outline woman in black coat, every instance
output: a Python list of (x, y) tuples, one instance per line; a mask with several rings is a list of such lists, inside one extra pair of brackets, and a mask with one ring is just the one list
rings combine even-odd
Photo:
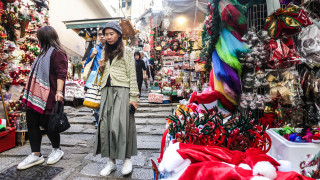
[(146, 67), (144, 62), (141, 58), (141, 56), (139, 52), (135, 52), (134, 55), (136, 67), (137, 80), (139, 92), (141, 97), (141, 91), (143, 80), (143, 74), (147, 73), (146, 72)]

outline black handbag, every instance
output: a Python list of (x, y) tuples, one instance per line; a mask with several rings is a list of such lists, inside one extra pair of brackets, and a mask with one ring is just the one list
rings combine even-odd
[(54, 112), (54, 113), (50, 115), (50, 117), (48, 125), (48, 132), (55, 132), (53, 133), (59, 132), (57, 133), (63, 132), (70, 128), (70, 124), (67, 117), (66, 113), (64, 113), (64, 109), (63, 104), (61, 109), (59, 113), (59, 103), (61, 103), (57, 101), (55, 105)]

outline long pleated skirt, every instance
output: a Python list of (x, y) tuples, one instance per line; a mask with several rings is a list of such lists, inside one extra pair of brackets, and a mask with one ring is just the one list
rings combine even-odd
[(137, 146), (136, 129), (134, 115), (135, 114), (129, 113), (129, 88), (121, 87), (106, 87), (101, 90), (101, 97), (98, 128), (96, 135), (94, 151), (94, 155), (101, 154), (102, 157), (108, 157), (114, 159), (122, 159), (129, 158), (132, 156), (137, 155)]

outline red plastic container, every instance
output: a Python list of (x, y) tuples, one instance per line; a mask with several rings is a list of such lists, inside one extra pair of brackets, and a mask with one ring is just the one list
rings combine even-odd
[(7, 126), (7, 131), (1, 132), (0, 135), (0, 152), (2, 152), (11, 148), (15, 147), (15, 132), (16, 128), (8, 127)]

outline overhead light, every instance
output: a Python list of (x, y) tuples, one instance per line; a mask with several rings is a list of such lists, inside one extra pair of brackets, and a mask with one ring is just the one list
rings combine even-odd
[(182, 25), (183, 24), (186, 22), (186, 18), (182, 16), (181, 16), (177, 18), (177, 22)]

